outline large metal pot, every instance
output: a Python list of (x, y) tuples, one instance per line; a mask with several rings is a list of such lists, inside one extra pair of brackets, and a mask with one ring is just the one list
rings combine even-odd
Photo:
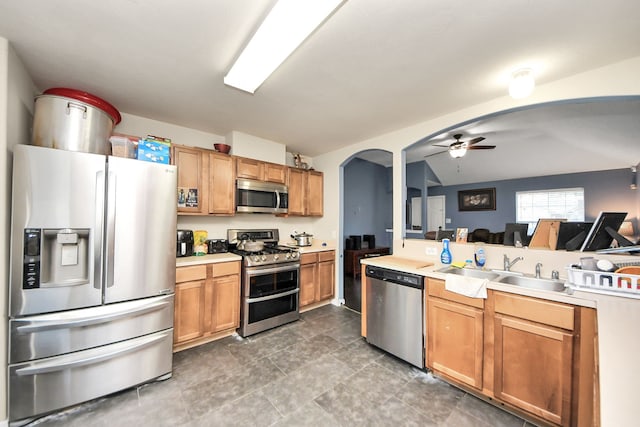
[(244, 250), (248, 252), (257, 252), (263, 250), (264, 246), (264, 242), (262, 241), (248, 240), (242, 240), (238, 243), (237, 247), (242, 250)]
[(47, 89), (42, 95), (36, 97), (32, 139), (32, 145), (76, 151), (107, 155), (111, 154), (111, 147), (109, 140), (114, 127), (122, 119), (117, 109), (107, 102), (91, 94), (73, 89), (61, 88)]
[(304, 233), (292, 234), (291, 236), (295, 241), (297, 246), (311, 246), (312, 244), (313, 239), (313, 235), (303, 232)]

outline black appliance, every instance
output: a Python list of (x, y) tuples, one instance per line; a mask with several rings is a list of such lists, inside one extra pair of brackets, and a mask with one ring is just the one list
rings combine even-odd
[(228, 252), (228, 241), (223, 239), (210, 239), (206, 241), (207, 245), (207, 253), (210, 254), (220, 253), (224, 253)]
[(366, 242), (369, 249), (374, 249), (375, 247), (375, 235), (363, 235), (363, 242)]
[[(228, 230), (229, 250), (234, 253), (243, 256), (241, 290), (241, 324), (238, 330), (239, 334), (244, 337), (294, 321), (299, 319), (299, 274), (300, 266), (298, 249), (278, 245), (279, 233), (278, 229), (258, 230), (239, 230)], [(249, 251), (237, 249), (237, 244), (243, 241), (255, 241), (264, 243), (264, 247), (258, 251)]]
[(351, 241), (351, 245), (350, 245), (353, 250), (361, 250), (361, 248), (362, 236), (358, 235), (350, 235), (349, 238)]
[(194, 236), (192, 230), (177, 230), (176, 257), (185, 257), (193, 255), (194, 247)]

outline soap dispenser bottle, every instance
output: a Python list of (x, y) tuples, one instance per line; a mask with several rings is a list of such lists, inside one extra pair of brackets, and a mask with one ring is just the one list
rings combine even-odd
[(441, 263), (444, 264), (451, 264), (452, 260), (452, 255), (450, 250), (449, 247), (450, 240), (446, 238), (442, 240), (443, 246), (443, 248), (440, 256), (441, 258)]
[(486, 257), (484, 249), (482, 246), (477, 246), (474, 255), (475, 262), (477, 267), (481, 269), (483, 268), (486, 262)]

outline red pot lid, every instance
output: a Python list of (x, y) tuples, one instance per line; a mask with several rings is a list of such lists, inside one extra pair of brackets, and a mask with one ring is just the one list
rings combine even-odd
[(109, 115), (112, 119), (116, 126), (121, 120), (121, 116), (118, 110), (112, 105), (106, 101), (92, 94), (78, 90), (67, 88), (51, 88), (44, 91), (44, 94), (49, 95), (61, 96), (71, 98), (85, 103), (100, 109)]

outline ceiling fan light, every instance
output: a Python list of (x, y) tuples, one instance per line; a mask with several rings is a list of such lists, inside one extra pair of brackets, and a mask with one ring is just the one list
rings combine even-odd
[(463, 157), (466, 154), (467, 148), (462, 146), (461, 147), (453, 148), (449, 150), (449, 153), (452, 158), (459, 158)]
[(533, 75), (532, 70), (528, 68), (520, 69), (513, 72), (509, 86), (509, 93), (512, 98), (516, 99), (520, 99), (525, 98), (530, 95), (533, 91), (535, 86), (535, 81)]

